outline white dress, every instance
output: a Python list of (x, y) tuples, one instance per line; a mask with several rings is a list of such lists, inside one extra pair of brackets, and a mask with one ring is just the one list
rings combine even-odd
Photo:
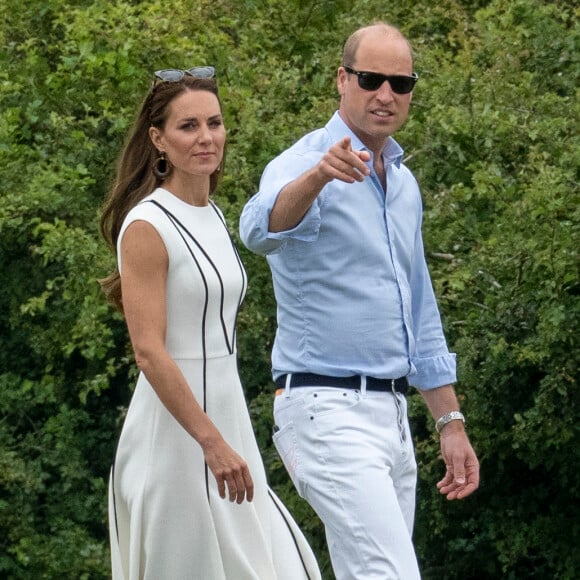
[(196, 398), (229, 444), (247, 462), (255, 487), (255, 500), (240, 505), (219, 497), (214, 476), (206, 466), (200, 446), (178, 423), (163, 405), (143, 374), (139, 376), (119, 440), (109, 486), (109, 515), (113, 580), (289, 580), (320, 579), (320, 573), (311, 549), (285, 507), (269, 488), (237, 371), (235, 326), (237, 313), (246, 289), (246, 275), (221, 213), (213, 203), (205, 207), (193, 207), (160, 187), (130, 212), (122, 227), (119, 243), (128, 225), (138, 219), (153, 224), (165, 244), (169, 258), (167, 285), (167, 348), (186, 378)]

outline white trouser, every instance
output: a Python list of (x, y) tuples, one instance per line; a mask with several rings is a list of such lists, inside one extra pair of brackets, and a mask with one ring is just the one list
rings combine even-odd
[(324, 524), (333, 568), (337, 580), (381, 579), (386, 580), (414, 580), (420, 577), (412, 540), (417, 470), (407, 417), (407, 402), (403, 395), (386, 392), (366, 391), (328, 387), (288, 387), (274, 399), (275, 430), (274, 443), (300, 495), (309, 502)]

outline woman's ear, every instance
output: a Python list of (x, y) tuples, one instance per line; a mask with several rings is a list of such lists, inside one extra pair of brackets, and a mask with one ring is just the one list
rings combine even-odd
[(163, 150), (162, 143), (162, 138), (160, 130), (156, 127), (151, 126), (149, 129), (149, 135), (152, 142), (152, 143), (157, 150)]

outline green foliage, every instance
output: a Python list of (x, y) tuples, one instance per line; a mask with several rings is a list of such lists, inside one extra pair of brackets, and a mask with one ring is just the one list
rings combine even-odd
[[(337, 105), (335, 77), (344, 38), (355, 28), (374, 19), (389, 19), (412, 38), (419, 77), (409, 122), (397, 137), (407, 152), (407, 162), (421, 183), (425, 201), (424, 240), (451, 347), (458, 353), (461, 395), (471, 437), (482, 461), (482, 488), (467, 501), (447, 504), (434, 487), (443, 472), (431, 422), (417, 396), (409, 397), (420, 470), (416, 540), (424, 578), (572, 578), (580, 563), (575, 546), (580, 538), (575, 498), (579, 496), (578, 453), (578, 221), (578, 10), (574, 3), (533, 0), (406, 1), (387, 6), (377, 0), (244, 0), (103, 1), (99, 0), (0, 1), (0, 233), (0, 535), (0, 576), (8, 578), (103, 578), (109, 575), (105, 481), (135, 374), (123, 320), (106, 305), (95, 280), (109, 273), (114, 260), (98, 236), (98, 210), (112, 178), (114, 162), (126, 132), (157, 68), (212, 63), (217, 68), (229, 139), (226, 175), (218, 198), (235, 236), (241, 206), (256, 189), (265, 163), (301, 135), (325, 123)], [(251, 281), (238, 329), (240, 368), (259, 442), (273, 487), (294, 513), (318, 554), (326, 578), (332, 578), (322, 527), (307, 504), (297, 497), (271, 443), (270, 350), (276, 322), (270, 275), (264, 260), (240, 248)]]
[[(580, 562), (569, 548), (579, 537), (577, 514), (569, 505), (579, 491), (578, 462), (578, 343), (577, 339), (579, 278), (577, 264), (578, 230), (577, 102), (574, 80), (579, 70), (573, 48), (579, 39), (571, 10), (549, 4), (492, 2), (472, 20), (465, 15), (456, 53), (421, 53), (422, 63), (435, 57), (442, 75), (450, 74), (447, 83), (434, 84), (428, 95), (418, 88), (419, 113), (407, 127), (409, 140), (419, 139), (419, 131), (429, 136), (410, 163), (424, 185), (426, 246), (434, 253), (431, 266), (450, 341), (459, 354), (460, 388), (469, 419), (469, 431), (482, 461), (482, 488), (462, 505), (441, 507), (442, 502), (431, 490), (438, 459), (431, 444), (418, 443), (418, 457), (430, 468), (422, 471), (419, 494), (421, 499), (417, 538), (422, 553), (424, 577), (531, 578), (573, 578)], [(446, 518), (437, 514), (445, 508)]]

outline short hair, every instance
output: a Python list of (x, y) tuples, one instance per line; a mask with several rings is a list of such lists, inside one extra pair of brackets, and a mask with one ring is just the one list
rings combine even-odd
[(410, 52), (412, 53), (410, 43), (403, 33), (396, 27), (384, 21), (377, 21), (360, 28), (351, 34), (344, 44), (342, 64), (350, 67), (354, 66), (356, 58), (356, 54), (363, 36), (367, 32), (373, 28), (382, 28), (385, 32), (388, 35), (401, 38), (408, 44)]

